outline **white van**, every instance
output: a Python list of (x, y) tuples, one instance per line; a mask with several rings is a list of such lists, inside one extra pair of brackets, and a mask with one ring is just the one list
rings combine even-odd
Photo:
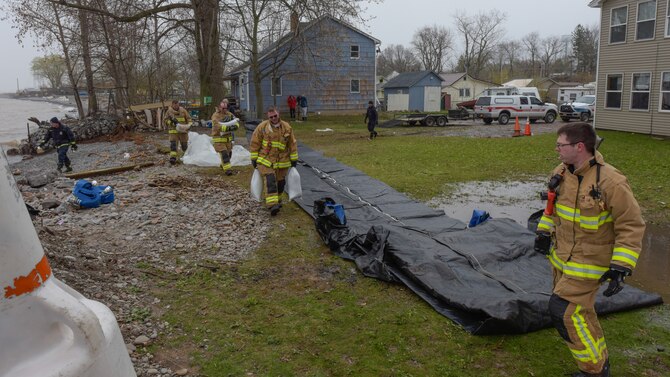
[(541, 100), (537, 87), (525, 87), (505, 86), (502, 87), (491, 87), (484, 90), (480, 95), (485, 95), (489, 96), (498, 95), (517, 95), (532, 96), (537, 98)]
[(532, 123), (541, 118), (547, 123), (553, 123), (557, 117), (558, 111), (556, 104), (544, 103), (534, 96), (516, 95), (503, 95), (499, 96), (493, 95), (491, 96), (482, 96), (477, 99), (474, 108), (475, 117), (482, 118), (485, 124), (490, 124), (496, 119), (501, 126), (507, 124), (511, 118), (519, 117), (521, 119), (528, 118)]

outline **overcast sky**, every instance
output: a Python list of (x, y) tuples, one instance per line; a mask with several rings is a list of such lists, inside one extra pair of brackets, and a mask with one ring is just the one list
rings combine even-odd
[[(386, 0), (380, 4), (368, 5), (368, 14), (375, 17), (360, 29), (382, 41), (381, 49), (391, 44), (401, 44), (409, 48), (414, 31), (424, 26), (439, 25), (452, 29), (455, 33), (453, 14), (458, 10), (464, 10), (468, 15), (494, 8), (506, 13), (507, 19), (503, 25), (506, 35), (512, 39), (519, 39), (530, 32), (537, 31), (544, 37), (552, 35), (569, 35), (578, 24), (592, 26), (599, 22), (599, 10), (587, 6), (589, 0), (503, 0)], [(0, 92), (14, 92), (17, 88), (17, 78), (20, 89), (36, 87), (38, 83), (34, 81), (30, 69), (30, 64), (33, 58), (43, 54), (32, 46), (33, 40), (26, 40), (24, 48), (20, 46), (14, 36), (15, 31), (11, 29), (11, 22), (0, 20), (0, 50), (4, 54), (0, 61)]]

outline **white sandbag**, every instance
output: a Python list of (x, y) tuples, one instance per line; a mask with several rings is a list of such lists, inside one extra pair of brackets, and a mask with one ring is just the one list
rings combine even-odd
[(255, 169), (251, 179), (250, 189), (252, 197), (258, 202), (262, 202), (263, 184), (262, 177), (260, 173), (257, 169)]
[(300, 176), (296, 168), (292, 166), (287, 173), (286, 182), (286, 191), (288, 195), (290, 200), (294, 200), (302, 197), (302, 192)]
[(234, 145), (232, 151), (232, 156), (230, 162), (232, 166), (245, 166), (251, 164), (250, 152), (240, 145)]
[(212, 144), (211, 137), (207, 135), (194, 132), (189, 132), (189, 145), (186, 152), (183, 157), (183, 164), (190, 164), (205, 167), (211, 167), (220, 166), (221, 162), (219, 155), (215, 150)]
[(188, 133), (192, 125), (192, 123), (185, 124), (181, 123), (177, 123), (176, 128), (176, 129), (178, 132), (179, 133)]
[(230, 126), (236, 124), (238, 124), (239, 120), (238, 118), (235, 118), (227, 122), (220, 122), (218, 123), (222, 126)]

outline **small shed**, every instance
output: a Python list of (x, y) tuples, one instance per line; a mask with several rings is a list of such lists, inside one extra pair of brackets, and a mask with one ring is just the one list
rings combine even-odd
[(433, 71), (420, 71), (416, 72), (401, 73), (384, 84), (384, 97), (388, 111), (410, 111), (433, 112), (440, 111), (441, 87), (443, 79), (438, 74)]

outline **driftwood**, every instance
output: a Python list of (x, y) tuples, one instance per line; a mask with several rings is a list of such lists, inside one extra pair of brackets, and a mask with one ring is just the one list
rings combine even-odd
[(116, 167), (100, 169), (91, 170), (73, 173), (65, 174), (65, 177), (73, 179), (88, 177), (92, 177), (96, 176), (109, 174), (146, 167), (152, 166), (154, 165), (153, 161), (148, 163), (145, 163), (129, 165), (125, 165)]

